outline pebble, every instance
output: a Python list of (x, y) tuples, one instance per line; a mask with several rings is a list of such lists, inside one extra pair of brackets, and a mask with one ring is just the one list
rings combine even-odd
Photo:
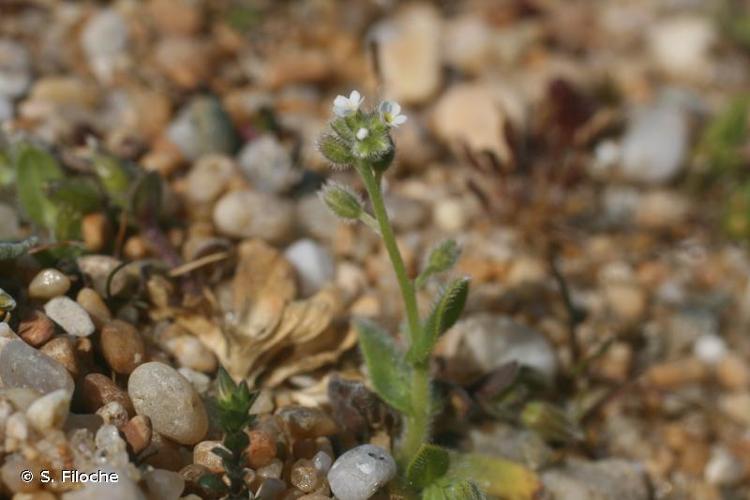
[(200, 29), (203, 23), (204, 17), (202, 10), (202, 3), (194, 0), (150, 0), (147, 5), (148, 10), (159, 31), (172, 34), (187, 35), (191, 35), (197, 33)]
[(119, 429), (127, 424), (129, 416), (127, 411), (122, 404), (116, 401), (112, 401), (105, 404), (96, 411), (96, 414), (101, 417), (104, 424), (113, 425)]
[(29, 423), (38, 431), (42, 433), (55, 429), (59, 429), (63, 424), (68, 414), (72, 394), (63, 388), (49, 393), (41, 397), (32, 403), (26, 412), (26, 416)]
[(690, 201), (684, 196), (673, 191), (661, 190), (646, 192), (641, 196), (635, 208), (635, 219), (637, 224), (649, 229), (668, 229), (672, 227), (679, 227), (687, 218), (690, 212)]
[(750, 426), (750, 392), (744, 391), (728, 394), (724, 394), (720, 396), (718, 405), (722, 412), (732, 420), (741, 425), (746, 426)]
[(733, 486), (742, 480), (745, 475), (745, 469), (741, 461), (723, 446), (719, 445), (712, 448), (709, 460), (705, 467), (704, 476), (705, 480), (711, 484), (719, 486)]
[(249, 432), (249, 444), (246, 451), (246, 455), (248, 463), (251, 468), (256, 469), (266, 466), (276, 457), (277, 451), (277, 446), (275, 437), (268, 432), (261, 430), (253, 430)]
[(191, 383), (191, 384), (198, 394), (202, 396), (206, 394), (210, 388), (211, 384), (211, 378), (207, 375), (187, 367), (180, 367), (177, 372)]
[(102, 328), (101, 335), (101, 343), (102, 353), (109, 366), (116, 372), (122, 374), (129, 374), (139, 365), (145, 361), (145, 345), (142, 338), (134, 326), (124, 321), (116, 320), (108, 323)]
[(71, 283), (69, 278), (57, 269), (48, 268), (39, 272), (31, 281), (28, 288), (30, 297), (36, 299), (41, 299), (46, 300), (63, 295), (69, 290)]
[(687, 117), (684, 111), (674, 104), (664, 102), (648, 107), (635, 110), (630, 119), (622, 143), (622, 174), (626, 179), (647, 184), (660, 184), (671, 180), (679, 174), (682, 170), (688, 145), (689, 133)]
[(273, 459), (267, 466), (261, 467), (257, 469), (257, 475), (262, 478), (266, 478), (279, 479), (281, 478), (284, 466), (283, 462), (279, 459)]
[(469, 74), (478, 74), (491, 62), (493, 34), (489, 24), (479, 16), (471, 15), (464, 15), (452, 19), (445, 24), (442, 48), (443, 56), (447, 64)]
[(339, 225), (339, 221), (321, 201), (319, 197), (315, 194), (311, 194), (303, 197), (298, 201), (296, 216), (300, 226), (306, 234), (320, 241), (331, 242), (335, 238)]
[(44, 310), (47, 316), (58, 325), (67, 333), (76, 336), (84, 337), (92, 334), (95, 330), (94, 324), (86, 310), (73, 300), (65, 296), (53, 298), (44, 305)]
[(239, 238), (261, 238), (270, 242), (278, 242), (288, 239), (294, 227), (294, 220), (295, 214), (294, 205), (287, 201), (266, 193), (243, 190), (228, 193), (221, 197), (214, 207), (213, 220), (218, 231), (229, 236)]
[(211, 154), (201, 157), (196, 161), (187, 176), (186, 195), (193, 201), (197, 203), (208, 203), (213, 201), (223, 192), (235, 171), (235, 166), (233, 160), (227, 156), (216, 154)]
[(329, 471), (327, 476), (331, 490), (338, 498), (350, 500), (365, 500), (371, 497), (394, 477), (396, 473), (396, 464), (393, 458), (386, 450), (373, 445), (365, 444), (352, 449), (339, 456)]
[(147, 495), (150, 500), (175, 500), (179, 499), (185, 487), (185, 481), (179, 473), (167, 470), (159, 469), (155, 469), (144, 473), (143, 479)]
[(627, 282), (615, 282), (605, 284), (602, 291), (608, 308), (616, 317), (623, 321), (630, 322), (634, 322), (640, 319), (645, 312), (647, 305), (647, 299), (646, 294), (642, 288), (635, 283)]
[(373, 28), (373, 37), (378, 41), (378, 57), (385, 89), (385, 93), (388, 97), (407, 104), (424, 102), (437, 91), (441, 83), (441, 20), (437, 9), (430, 4), (420, 3), (401, 10), (395, 19), (389, 19)]
[(319, 472), (323, 474), (327, 474), (331, 467), (333, 462), (331, 456), (323, 451), (319, 451), (312, 457), (312, 462), (314, 466)]
[(547, 470), (541, 474), (543, 484), (550, 495), (557, 500), (647, 500), (651, 498), (649, 484), (642, 467), (634, 463), (619, 459), (608, 459), (592, 462), (576, 459), (570, 459), (562, 466)]
[(165, 74), (175, 85), (185, 89), (194, 89), (207, 80), (212, 67), (212, 60), (210, 52), (210, 47), (203, 39), (176, 35), (161, 38), (155, 45), (153, 49), (154, 58)]
[[(87, 255), (77, 258), (76, 262), (80, 270), (91, 284), (93, 289), (102, 297), (107, 297), (107, 292), (106, 288), (108, 279), (111, 273), (123, 263), (119, 260), (111, 256), (95, 254), (97, 255)], [(121, 270), (112, 277), (110, 291), (113, 295), (117, 295), (124, 290), (127, 284), (128, 278), (127, 274), (125, 270)]]
[(74, 388), (74, 383), (72, 378), (61, 364), (35, 349), (31, 347), (21, 340), (0, 339), (0, 388), (30, 388), (43, 394), (47, 394), (62, 388), (72, 395)]
[[(20, 236), (19, 218), (14, 208), (9, 205), (4, 203), (0, 203), (0, 238), (3, 240), (11, 240), (18, 239)], [(319, 199), (315, 196), (316, 201)]]
[(102, 251), (108, 241), (109, 231), (110, 228), (108, 219), (103, 213), (95, 212), (84, 216), (81, 223), (81, 231), (85, 246), (89, 251), (94, 252)]
[(62, 495), (62, 500), (100, 500), (104, 498), (108, 500), (146, 500), (146, 498), (134, 480), (130, 478), (126, 471), (118, 468), (114, 468), (108, 465), (97, 467), (104, 473), (117, 473), (118, 477), (118, 481), (114, 482), (86, 482), (83, 488), (78, 490), (67, 492)]
[(241, 170), (254, 187), (261, 191), (279, 194), (287, 191), (300, 181), (302, 176), (302, 170), (295, 168), (288, 150), (273, 135), (265, 134), (246, 144), (240, 151), (238, 155), (238, 162)]
[(711, 52), (711, 48), (717, 37), (714, 24), (705, 16), (679, 15), (669, 17), (655, 24), (649, 29), (648, 38), (649, 50), (655, 62), (665, 73), (682, 79), (704, 81), (710, 77), (714, 63)]
[(85, 287), (78, 292), (76, 300), (88, 313), (97, 328), (101, 328), (105, 323), (109, 322), (112, 318), (111, 312), (99, 294), (94, 289)]
[(309, 239), (302, 239), (296, 241), (287, 248), (284, 253), (285, 258), (290, 262), (295, 269), (301, 286), (301, 291), (303, 296), (310, 296), (319, 290), (325, 285), (333, 280), (334, 276), (334, 263), (333, 258), (328, 250), (314, 241)]
[(332, 435), (338, 432), (338, 427), (335, 421), (325, 412), (317, 408), (297, 406), (287, 406), (279, 410), (276, 415), (284, 425), (288, 434), (293, 438), (299, 440)]
[(25, 47), (19, 43), (6, 39), (0, 39), (0, 95), (12, 99), (19, 97), (27, 90), (31, 81), (30, 59), (27, 51)]
[(445, 342), (449, 345), (456, 343), (462, 345), (472, 362), (484, 374), (512, 361), (534, 368), (550, 379), (553, 379), (557, 370), (557, 362), (555, 352), (546, 338), (539, 332), (515, 321), (507, 316), (484, 313), (470, 316), (460, 321), (449, 331), (445, 334)]
[(698, 338), (695, 343), (693, 349), (694, 356), (701, 361), (709, 365), (716, 365), (725, 357), (728, 352), (728, 348), (725, 341), (721, 336), (714, 334), (705, 334)]
[(454, 198), (450, 198), (438, 201), (433, 208), (433, 219), (436, 225), (445, 232), (451, 233), (460, 231), (465, 227), (468, 221), (468, 216), (463, 203), (460, 199)]
[(293, 486), (306, 493), (311, 493), (321, 486), (321, 478), (319, 475), (319, 471), (315, 468), (310, 460), (304, 459), (300, 459), (293, 464), (290, 475), (290, 481)]
[(92, 373), (85, 376), (80, 385), (81, 404), (86, 411), (90, 413), (94, 413), (100, 408), (110, 402), (115, 401), (120, 403), (128, 412), (132, 416), (135, 412), (132, 401), (127, 393), (117, 385), (108, 377), (104, 375), (96, 373)]
[(138, 414), (148, 416), (155, 431), (181, 444), (195, 444), (204, 437), (208, 429), (208, 417), (202, 400), (190, 383), (175, 370), (166, 364), (158, 362), (148, 362), (137, 367), (130, 375), (128, 382), (128, 393)]
[(189, 335), (179, 335), (175, 337), (168, 339), (164, 342), (165, 347), (176, 359), (179, 365), (203, 373), (212, 373), (217, 369), (218, 362), (214, 353), (210, 350), (196, 337)]
[(127, 422), (121, 429), (122, 432), (133, 454), (138, 454), (148, 447), (151, 442), (152, 436), (152, 426), (149, 418), (142, 415), (136, 415)]
[(65, 335), (61, 335), (50, 340), (41, 347), (40, 351), (62, 365), (76, 381), (81, 375), (81, 364), (76, 353), (75, 342), (73, 338)]
[(287, 488), (286, 483), (276, 478), (265, 478), (262, 482), (256, 493), (256, 500), (275, 500), (282, 497), (281, 496)]
[(667, 362), (663, 362), (652, 366), (645, 372), (645, 377), (655, 388), (666, 390), (674, 389), (691, 384), (702, 382), (708, 376), (708, 371), (704, 364), (695, 358), (691, 357)]
[(196, 160), (201, 157), (211, 154), (232, 154), (236, 147), (236, 132), (228, 116), (216, 98), (201, 96), (193, 99), (184, 106), (170, 124), (166, 132), (169, 140), (177, 146), (183, 156), (189, 160)]
[(715, 368), (718, 382), (725, 388), (732, 390), (741, 390), (750, 387), (750, 368), (742, 357), (734, 352), (730, 352), (725, 355), (720, 363), (717, 364)]
[(27, 343), (32, 346), (37, 347), (41, 346), (46, 342), (54, 335), (55, 329), (54, 323), (42, 312), (38, 310), (34, 310), (26, 317), (21, 320), (18, 327), (18, 335)]
[(122, 56), (128, 42), (128, 30), (125, 20), (115, 9), (101, 9), (87, 21), (81, 33), (80, 42), (87, 59), (90, 69), (99, 80), (108, 84), (112, 79), (116, 70), (122, 61)]
[(217, 473), (223, 473), (224, 470), (221, 457), (213, 452), (213, 449), (217, 447), (224, 447), (220, 441), (209, 440), (211, 441), (202, 441), (195, 445), (193, 449), (193, 462), (207, 468), (210, 472)]

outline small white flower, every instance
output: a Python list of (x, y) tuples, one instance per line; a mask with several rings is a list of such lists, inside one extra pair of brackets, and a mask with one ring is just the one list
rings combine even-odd
[(379, 107), (379, 112), (381, 120), (387, 125), (391, 127), (397, 127), (407, 121), (407, 116), (400, 113), (401, 111), (401, 107), (396, 101), (382, 101)]
[(363, 127), (364, 128), (359, 128), (357, 132), (356, 133), (356, 138), (361, 141), (365, 139), (369, 136), (369, 131), (368, 129)]
[(334, 107), (333, 109), (335, 114), (340, 117), (345, 117), (357, 112), (364, 99), (357, 90), (353, 90), (348, 98), (342, 95), (337, 96), (334, 101)]

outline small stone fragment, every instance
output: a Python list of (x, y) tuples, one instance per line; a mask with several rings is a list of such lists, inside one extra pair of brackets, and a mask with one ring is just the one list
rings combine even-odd
[(221, 457), (217, 455), (213, 452), (213, 449), (219, 447), (223, 447), (221, 442), (217, 441), (202, 441), (195, 445), (193, 449), (193, 462), (207, 468), (210, 472), (217, 473), (221, 473), (224, 471)]
[(29, 296), (32, 298), (46, 300), (63, 295), (67, 292), (71, 285), (70, 280), (67, 276), (58, 270), (50, 267), (39, 272), (32, 280), (29, 285)]
[(68, 297), (63, 296), (52, 299), (44, 305), (44, 310), (48, 317), (62, 328), (65, 332), (75, 336), (87, 336), (92, 334), (95, 330), (94, 324), (87, 312), (77, 303)]
[(300, 180), (302, 176), (302, 171), (294, 167), (290, 154), (282, 144), (272, 135), (263, 135), (245, 145), (241, 150), (238, 156), (238, 160), (241, 170), (247, 178), (258, 190), (277, 194), (285, 192)]
[(97, 410), (96, 414), (100, 416), (105, 424), (113, 425), (119, 429), (127, 423), (129, 418), (127, 411), (122, 404), (116, 401), (112, 401), (105, 404)]
[(128, 393), (138, 414), (148, 416), (155, 431), (182, 444), (195, 444), (204, 437), (208, 429), (208, 418), (201, 398), (189, 382), (170, 366), (159, 362), (148, 362), (137, 367), (130, 375), (128, 382)]
[(197, 160), (187, 176), (187, 189), (186, 194), (193, 201), (199, 203), (206, 203), (214, 201), (224, 190), (235, 170), (235, 166), (231, 158), (222, 155), (214, 154), (210, 154), (201, 157)]
[(365, 444), (352, 449), (338, 457), (327, 475), (331, 490), (338, 498), (350, 500), (366, 500), (372, 496), (396, 475), (396, 464), (393, 458), (386, 450), (373, 445)]
[(148, 497), (152, 499), (175, 500), (179, 499), (185, 487), (185, 480), (179, 473), (167, 470), (159, 469), (155, 469), (145, 473), (143, 479), (145, 483), (145, 487)]
[(132, 452), (137, 455), (146, 448), (150, 444), (152, 436), (152, 429), (150, 419), (142, 415), (136, 415), (125, 424), (121, 430)]
[(109, 365), (115, 372), (123, 374), (129, 374), (139, 365), (145, 360), (145, 345), (143, 340), (134, 326), (124, 321), (118, 320), (114, 320), (103, 327), (101, 333), (102, 354)]
[(322, 474), (327, 474), (331, 467), (333, 462), (332, 457), (323, 451), (319, 451), (313, 456), (312, 460), (313, 466)]
[(52, 392), (41, 397), (31, 404), (26, 413), (28, 421), (36, 430), (43, 433), (53, 429), (60, 428), (67, 417), (71, 399), (71, 394), (63, 389)]
[(246, 453), (248, 464), (251, 468), (256, 469), (267, 465), (276, 457), (277, 451), (276, 441), (271, 434), (262, 430), (253, 430), (249, 432), (249, 444)]
[(83, 287), (78, 293), (76, 300), (89, 314), (96, 327), (100, 328), (112, 319), (111, 313), (109, 309), (102, 299), (101, 295), (91, 288)]
[(277, 415), (281, 420), (290, 436), (295, 439), (306, 439), (332, 435), (338, 431), (338, 427), (334, 420), (326, 413), (318, 408), (295, 406), (288, 406), (279, 410)]
[(293, 464), (290, 477), (290, 480), (293, 485), (300, 490), (306, 493), (310, 493), (316, 490), (321, 484), (321, 478), (319, 475), (319, 471), (315, 468), (310, 460), (301, 459)]
[(34, 310), (26, 317), (21, 320), (18, 329), (18, 334), (25, 342), (34, 347), (38, 347), (44, 344), (54, 335), (55, 327), (54, 323), (42, 312), (38, 310)]
[(333, 259), (329, 251), (312, 240), (308, 239), (303, 239), (295, 242), (287, 248), (284, 254), (285, 258), (290, 262), (297, 272), (300, 283), (303, 296), (307, 296), (311, 295), (322, 288), (325, 284), (333, 280), (334, 274), (334, 264)]
[(126, 392), (114, 383), (111, 379), (104, 375), (96, 373), (91, 373), (83, 378), (80, 389), (81, 401), (82, 405), (87, 412), (94, 413), (100, 408), (109, 402), (116, 401), (120, 403), (128, 412), (131, 415), (135, 413), (131, 399)]

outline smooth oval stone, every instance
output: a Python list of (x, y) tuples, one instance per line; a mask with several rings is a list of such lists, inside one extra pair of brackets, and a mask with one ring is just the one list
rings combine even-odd
[(149, 362), (139, 366), (131, 373), (128, 383), (128, 392), (135, 408), (137, 414), (148, 416), (155, 431), (181, 444), (195, 444), (204, 437), (208, 429), (208, 418), (203, 402), (190, 383), (172, 367), (160, 362)]
[(140, 364), (145, 360), (145, 345), (143, 340), (135, 327), (129, 323), (121, 320), (115, 320), (104, 325), (101, 332), (101, 343), (103, 356), (111, 368), (116, 372), (122, 374), (129, 374)]
[(38, 399), (30, 405), (26, 412), (26, 416), (29, 423), (40, 432), (44, 433), (49, 430), (62, 427), (67, 417), (70, 405), (71, 398), (71, 394), (63, 389), (61, 389), (45, 395)]
[(47, 394), (59, 389), (65, 389), (69, 394), (73, 394), (74, 386), (73, 379), (64, 367), (59, 363), (31, 347), (21, 340), (0, 339), (0, 388), (29, 388), (43, 394)]
[(166, 500), (178, 500), (180, 497), (185, 487), (185, 480), (179, 473), (161, 469), (155, 469), (148, 472), (144, 475), (144, 480), (149, 498), (156, 498)]
[(83, 307), (71, 299), (65, 296), (53, 298), (45, 304), (44, 311), (48, 317), (62, 328), (65, 332), (75, 336), (82, 337), (90, 335), (95, 331), (95, 326), (91, 318)]
[(49, 299), (63, 295), (67, 292), (71, 284), (70, 279), (63, 273), (56, 269), (49, 268), (41, 271), (33, 278), (29, 285), (29, 296), (36, 299)]
[(338, 498), (350, 500), (366, 500), (376, 493), (379, 489), (390, 481), (396, 475), (396, 464), (392, 456), (385, 449), (369, 444), (365, 444), (352, 449), (341, 455), (334, 463), (327, 476), (332, 491)]

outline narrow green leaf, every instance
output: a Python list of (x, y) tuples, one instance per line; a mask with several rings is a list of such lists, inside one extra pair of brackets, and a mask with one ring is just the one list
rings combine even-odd
[(5, 260), (12, 260), (24, 254), (37, 243), (38, 239), (33, 236), (24, 240), (16, 242), (0, 242), (0, 261)]
[(410, 413), (410, 390), (408, 380), (408, 367), (404, 361), (402, 353), (398, 350), (391, 336), (370, 321), (357, 321), (356, 327), (358, 332), (360, 348), (367, 366), (369, 374), (376, 392), (384, 401), (403, 413)]
[(468, 295), (470, 278), (459, 278), (449, 284), (442, 293), (426, 321), (421, 335), (416, 338), (409, 352), (408, 359), (413, 362), (424, 363), (429, 357), (439, 336), (455, 324), (464, 308)]
[(59, 241), (81, 240), (81, 229), (82, 215), (79, 211), (67, 204), (60, 204), (58, 207), (54, 229), (55, 238)]
[(93, 178), (85, 177), (75, 177), (56, 180), (49, 183), (47, 187), (47, 192), (50, 198), (58, 204), (63, 203), (71, 207), (84, 214), (94, 212), (101, 208), (103, 203), (102, 194), (97, 183)]
[(477, 454), (464, 454), (452, 452), (450, 456), (450, 466), (446, 476), (451, 478), (466, 479), (475, 482), (486, 494), (509, 500), (529, 500), (537, 498), (542, 486), (539, 478), (533, 471), (519, 464), (503, 458)]
[(51, 201), (45, 192), (45, 188), (49, 182), (63, 178), (63, 172), (56, 159), (48, 152), (29, 144), (22, 144), (18, 146), (15, 165), (18, 196), (22, 207), (27, 216), (36, 224), (47, 229), (54, 229), (58, 210), (56, 204)]
[(450, 460), (448, 452), (441, 447), (429, 444), (423, 444), (419, 451), (408, 466), (406, 474), (407, 478), (411, 485), (419, 489), (427, 487), (445, 474), (449, 468)]

